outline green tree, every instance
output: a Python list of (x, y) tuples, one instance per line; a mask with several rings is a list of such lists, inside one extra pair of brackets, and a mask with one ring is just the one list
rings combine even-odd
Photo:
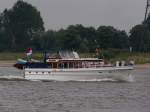
[(98, 46), (100, 46), (102, 48), (112, 48), (112, 43), (114, 35), (115, 29), (113, 27), (109, 26), (100, 26), (97, 30), (97, 38)]
[(9, 33), (9, 35), (11, 42), (11, 48), (14, 49), (23, 49), (31, 45), (34, 35), (36, 35), (36, 33), (43, 32), (44, 30), (43, 21), (40, 15), (40, 12), (34, 7), (30, 4), (21, 0), (18, 0), (14, 5), (12, 9), (7, 10), (7, 8), (3, 13), (3, 23), (5, 28), (5, 32)]
[(0, 17), (0, 51), (4, 51), (10, 47), (10, 41), (11, 43), (9, 36), (7, 32), (5, 32), (5, 27), (3, 25), (3, 16), (1, 12)]
[(144, 52), (150, 51), (150, 32), (147, 26), (148, 25), (142, 24), (138, 25), (137, 25), (131, 29), (130, 34), (130, 43), (133, 48), (133, 50), (137, 51)]
[(97, 36), (96, 40), (97, 44), (99, 47), (107, 49), (108, 48), (115, 48), (122, 49), (127, 48), (128, 44), (128, 37), (125, 31), (121, 31), (116, 29), (111, 26), (100, 26), (97, 30)]
[(72, 27), (74, 25), (70, 26), (66, 29), (67, 30), (62, 29), (57, 32), (56, 36), (59, 47), (59, 49), (67, 50), (71, 50), (75, 49), (75, 50), (79, 48), (80, 42), (81, 38), (80, 40), (80, 34), (79, 36), (77, 30)]
[(129, 47), (129, 38), (126, 32), (125, 31), (121, 31), (117, 30), (113, 38), (113, 42), (112, 40), (113, 44), (113, 48), (120, 49), (128, 49)]
[(57, 32), (57, 36), (56, 37), (58, 38), (60, 47), (62, 49), (69, 49), (73, 50), (71, 49), (77, 50), (83, 52), (87, 52), (96, 50), (95, 49), (95, 40), (94, 42), (96, 35), (96, 30), (92, 27), (85, 27), (80, 24), (76, 24), (78, 25), (72, 25), (68, 26), (68, 28), (64, 30), (65, 29), (62, 29)]
[(40, 41), (42, 49), (45, 50), (56, 50), (54, 49), (58, 46), (56, 46), (56, 41), (55, 32), (51, 30), (49, 30), (43, 34), (41, 38), (41, 41)]

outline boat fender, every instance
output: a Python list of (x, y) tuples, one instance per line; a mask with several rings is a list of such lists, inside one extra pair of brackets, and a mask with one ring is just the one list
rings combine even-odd
[(116, 61), (116, 67), (119, 67), (120, 62), (118, 61)]
[(130, 65), (134, 65), (135, 63), (132, 59), (129, 63)]
[(125, 66), (125, 61), (121, 61), (121, 66)]

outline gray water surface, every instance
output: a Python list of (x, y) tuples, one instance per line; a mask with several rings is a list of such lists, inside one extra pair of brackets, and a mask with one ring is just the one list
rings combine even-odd
[[(8, 81), (0, 80), (0, 112), (150, 112), (150, 69), (140, 69), (134, 71), (136, 81), (131, 83), (127, 82), (107, 82), (109, 81), (103, 82), (63, 82), (51, 81), (47, 82), (35, 81)], [(13, 68), (0, 68), (0, 75), (17, 75), (17, 76), (21, 75), (22, 71), (19, 71)]]

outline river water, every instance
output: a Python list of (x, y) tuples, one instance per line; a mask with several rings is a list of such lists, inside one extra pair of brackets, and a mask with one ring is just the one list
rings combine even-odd
[[(65, 82), (51, 81), (47, 82), (37, 81), (17, 81), (0, 80), (0, 112), (150, 112), (150, 69), (138, 69), (133, 72), (136, 82), (113, 82), (109, 81), (89, 82)], [(19, 71), (13, 68), (0, 68), (0, 75), (14, 75), (19, 76), (22, 71)]]

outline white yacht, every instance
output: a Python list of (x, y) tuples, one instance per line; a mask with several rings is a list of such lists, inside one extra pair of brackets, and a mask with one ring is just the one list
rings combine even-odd
[(132, 75), (132, 70), (134, 69), (133, 64), (134, 63), (125, 63), (124, 61), (120, 62), (118, 61), (114, 64), (106, 63), (105, 60), (96, 58), (80, 58), (77, 52), (60, 51), (58, 54), (60, 55), (51, 56), (53, 55), (49, 53), (47, 53), (45, 54), (43, 62), (30, 62), (22, 61), (15, 64), (15, 67), (19, 68), (23, 68), (24, 72), (24, 78), (28, 80), (47, 80), (66, 81), (98, 81), (105, 78), (109, 78), (115, 80), (124, 81), (128, 81), (133, 80)]

